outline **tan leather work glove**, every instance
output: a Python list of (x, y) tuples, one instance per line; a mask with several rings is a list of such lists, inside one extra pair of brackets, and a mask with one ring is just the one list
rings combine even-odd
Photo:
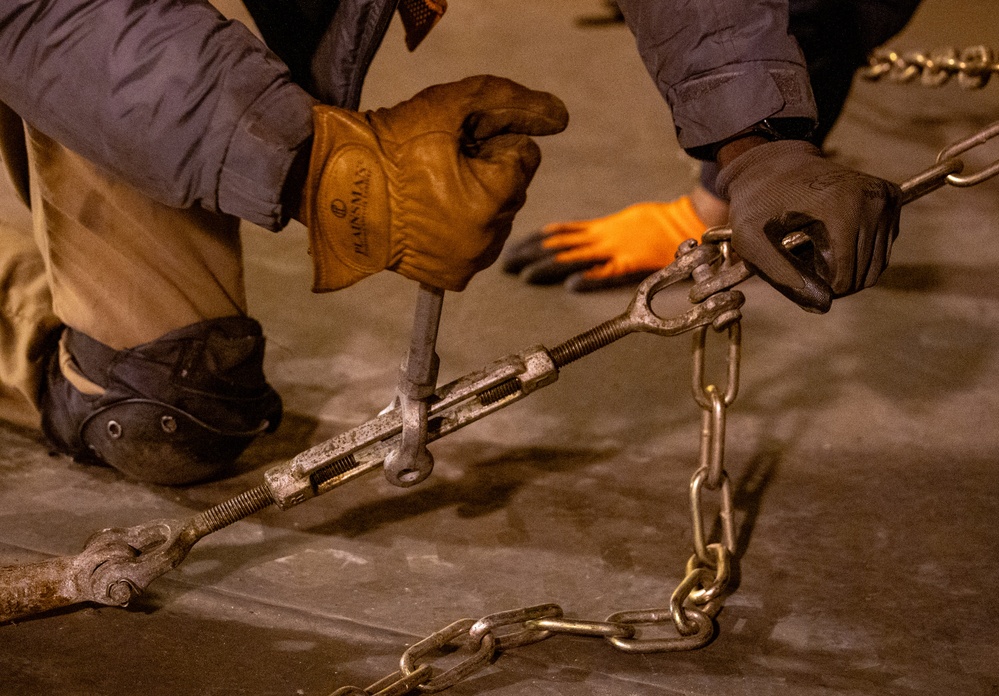
[(513, 218), (525, 201), (526, 189), (540, 163), (540, 149), (529, 136), (554, 134), (565, 129), (569, 117), (563, 103), (554, 95), (529, 89), (505, 78), (478, 76), (425, 89), (411, 99), (393, 107), (360, 113), (327, 106), (314, 106), (314, 140), (299, 218), (309, 228), (315, 293), (343, 288), (385, 268), (414, 280), (448, 290), (463, 290), (474, 274), (494, 263), (511, 229)]

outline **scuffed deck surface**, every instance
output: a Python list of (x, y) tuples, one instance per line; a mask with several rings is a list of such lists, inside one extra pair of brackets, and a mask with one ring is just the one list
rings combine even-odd
[[(907, 208), (892, 264), (879, 287), (838, 303), (825, 317), (800, 312), (759, 281), (746, 283), (742, 390), (729, 415), (727, 465), (736, 493), (742, 583), (719, 618), (720, 635), (708, 648), (688, 654), (622, 655), (600, 640), (561, 637), (513, 651), (451, 692), (456, 695), (875, 694), (999, 694), (999, 604), (995, 593), (999, 556), (999, 242), (999, 183), (970, 190), (943, 190)], [(126, 610), (86, 608), (0, 627), (0, 694), (327, 694), (346, 683), (364, 687), (393, 670), (404, 647), (457, 619), (555, 601), (572, 617), (601, 619), (616, 611), (666, 605), (691, 550), (687, 486), (697, 460), (699, 412), (690, 394), (690, 340), (632, 336), (566, 368), (557, 384), (432, 446), (438, 463), (432, 479), (410, 490), (393, 489), (377, 474), (285, 513), (271, 509), (203, 540), (180, 568), (155, 582), (143, 600)], [(0, 428), (0, 565), (80, 552), (91, 531), (161, 518), (185, 517), (259, 483), (262, 470), (372, 416), (390, 400), (411, 320), (416, 285), (386, 274), (334, 295), (312, 296), (301, 228), (274, 235), (247, 229), (247, 272), (252, 308), (269, 333), (269, 373), (290, 411), (284, 426), (247, 453), (245, 473), (230, 481), (179, 490), (139, 485), (53, 455), (31, 432)], [(371, 106), (394, 103), (430, 83), (491, 71), (562, 95), (574, 119), (566, 134), (543, 141), (545, 159), (513, 234), (520, 236), (548, 220), (600, 215), (639, 200), (672, 198), (690, 187), (695, 173), (679, 155), (666, 114), (624, 28), (577, 30), (572, 19), (599, 4), (533, 0), (461, 0), (418, 52), (408, 56), (395, 26), (372, 72), (364, 102)], [(439, 346), (442, 382), (536, 343), (551, 346), (624, 310), (630, 289), (588, 296), (528, 287), (492, 268), (446, 302)], [(860, 84), (829, 145), (843, 161), (898, 181), (930, 165), (938, 149), (999, 117), (999, 84), (981, 92)], [(990, 1), (929, 1), (897, 46), (915, 48), (999, 42)]]

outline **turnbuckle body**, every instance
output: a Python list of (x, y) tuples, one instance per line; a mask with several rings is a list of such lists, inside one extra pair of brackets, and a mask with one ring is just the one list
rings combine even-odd
[[(275, 503), (282, 509), (287, 509), (377, 468), (400, 447), (404, 427), (402, 415), (397, 407), (380, 416), (299, 454), (289, 462), (270, 469), (264, 475), (266, 485)], [(556, 382), (559, 371), (544, 346), (535, 346), (519, 353), (504, 357), (477, 372), (471, 373), (439, 388), (428, 400), (428, 412), (425, 442), (429, 443), (512, 403), (540, 388)]]
[[(484, 417), (556, 381), (561, 367), (630, 333), (643, 332), (666, 336), (678, 335), (709, 324), (720, 330), (739, 318), (744, 297), (737, 290), (718, 293), (678, 316), (663, 319), (651, 307), (654, 297), (668, 288), (691, 277), (695, 270), (712, 264), (720, 258), (717, 249), (691, 244), (673, 264), (653, 274), (642, 283), (624, 313), (549, 350), (541, 344), (501, 358), (479, 371), (471, 373), (437, 389), (426, 401), (427, 417), (416, 422), (426, 431), (413, 434), (423, 446)], [(374, 470), (397, 457), (406, 436), (407, 415), (397, 406), (386, 413), (299, 454), (290, 461), (264, 472), (265, 484), (275, 503), (282, 509), (287, 509)]]

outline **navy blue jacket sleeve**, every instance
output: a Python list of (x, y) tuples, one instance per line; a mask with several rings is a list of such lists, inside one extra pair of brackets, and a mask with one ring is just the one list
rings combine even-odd
[(0, 4), (0, 99), (35, 127), (156, 200), (175, 207), (199, 206), (232, 214), (271, 229), (278, 229), (289, 217), (280, 205), (281, 189), (291, 162), (312, 133), (311, 110), (314, 99), (291, 81), (286, 66), (242, 24), (227, 20), (202, 0), (6, 0)]
[(688, 150), (720, 141), (766, 118), (777, 117), (805, 117), (815, 120), (816, 112), (803, 57), (795, 40), (788, 33), (788, 0), (618, 0), (647, 69), (670, 106), (680, 145)]

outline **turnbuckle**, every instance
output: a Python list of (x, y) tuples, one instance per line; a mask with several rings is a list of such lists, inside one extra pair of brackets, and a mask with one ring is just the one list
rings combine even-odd
[(434, 390), (437, 372), (436, 341), (443, 292), (423, 285), (418, 299), (413, 338), (400, 381), (398, 406), (265, 472), (263, 483), (186, 520), (157, 520), (133, 527), (103, 530), (91, 537), (81, 555), (0, 569), (0, 622), (83, 602), (124, 606), (155, 579), (180, 564), (198, 539), (274, 504), (285, 510), (385, 465), (387, 478), (398, 485), (413, 485), (429, 475), (433, 462), (426, 445), (557, 381), (560, 368), (630, 333), (643, 332), (670, 337), (711, 325), (719, 331), (739, 320), (743, 294), (733, 290), (714, 294), (678, 316), (662, 317), (652, 309), (653, 299), (668, 288), (693, 277), (702, 276), (723, 257), (715, 245), (699, 246), (691, 239), (671, 265), (649, 276), (640, 286), (623, 314), (550, 349), (537, 345), (505, 357)]
[[(678, 316), (662, 317), (652, 309), (653, 299), (668, 288), (693, 277), (697, 269), (708, 269), (722, 257), (715, 245), (700, 246), (691, 239), (671, 265), (649, 276), (639, 287), (624, 313), (549, 350), (540, 344), (495, 361), (482, 370), (467, 375), (441, 387), (425, 399), (426, 416), (408, 417), (396, 407), (365, 423), (297, 455), (292, 461), (266, 471), (265, 482), (271, 497), (284, 510), (391, 462), (406, 476), (408, 460), (398, 458), (408, 431), (414, 443), (423, 446), (440, 438), (557, 381), (560, 368), (631, 333), (642, 332), (671, 337), (710, 325), (720, 331), (739, 319), (744, 297), (739, 291), (724, 291), (714, 294)], [(428, 324), (420, 322), (419, 309), (415, 328), (422, 335)], [(426, 354), (426, 340), (417, 347)], [(413, 483), (422, 480), (416, 472)], [(399, 475), (392, 471), (389, 481)]]

